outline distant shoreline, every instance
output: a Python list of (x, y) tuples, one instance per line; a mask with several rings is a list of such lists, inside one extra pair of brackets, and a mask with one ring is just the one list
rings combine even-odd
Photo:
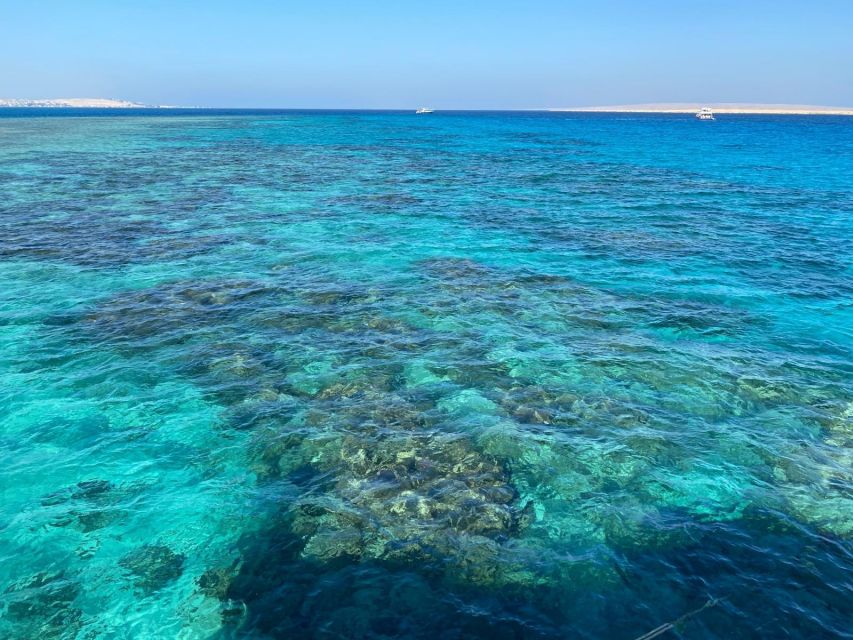
[(589, 107), (563, 108), (548, 109), (553, 112), (612, 113), (638, 113), (683, 114), (696, 113), (701, 107), (708, 107), (718, 114), (769, 115), (826, 115), (853, 116), (853, 107), (831, 107), (808, 105), (743, 104), (734, 104), (730, 103), (722, 104), (682, 104), (647, 104)]
[(124, 100), (95, 98), (59, 98), (55, 99), (0, 99), (0, 108), (77, 108), (130, 109), (146, 109), (177, 108), (181, 107), (159, 105), (151, 105)]
[[(509, 109), (438, 109), (444, 113), (463, 112), (520, 112), (628, 114), (695, 114), (700, 108), (709, 107), (715, 114), (750, 115), (820, 115), (853, 116), (853, 107), (837, 107), (806, 105), (719, 103), (652, 103), (644, 104), (557, 108)], [(215, 107), (172, 105), (153, 105), (121, 100), (92, 98), (46, 99), (0, 99), (0, 110), (11, 109), (51, 110), (56, 109), (85, 110), (122, 110), (169, 111), (173, 110), (190, 111), (304, 111), (357, 112), (362, 111), (383, 112), (409, 112), (407, 108), (322, 108), (300, 107)]]

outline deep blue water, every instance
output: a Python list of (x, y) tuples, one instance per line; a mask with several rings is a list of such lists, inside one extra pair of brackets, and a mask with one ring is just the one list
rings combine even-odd
[(853, 638), (853, 118), (729, 115), (707, 123), (686, 116), (445, 112), (422, 117), (403, 112), (6, 110), (0, 114), (0, 638), (110, 638), (613, 638)]

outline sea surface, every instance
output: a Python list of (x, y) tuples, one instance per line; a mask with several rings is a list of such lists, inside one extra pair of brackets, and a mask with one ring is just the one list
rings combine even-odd
[(616, 639), (853, 638), (853, 118), (724, 115), (711, 123), (680, 115), (239, 111), (6, 110), (0, 116), (0, 635), (16, 639)]

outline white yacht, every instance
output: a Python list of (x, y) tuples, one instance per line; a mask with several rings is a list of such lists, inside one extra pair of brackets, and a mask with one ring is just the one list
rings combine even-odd
[(420, 107), (422, 108), (417, 109), (416, 114), (429, 114), (434, 112), (434, 110), (429, 108), (424, 107)]
[(703, 120), (714, 120), (715, 118), (712, 109), (709, 107), (702, 107), (696, 114), (696, 118)]

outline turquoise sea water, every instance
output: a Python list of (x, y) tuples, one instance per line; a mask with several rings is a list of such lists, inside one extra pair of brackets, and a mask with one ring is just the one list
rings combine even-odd
[(853, 120), (847, 118), (727, 116), (710, 123), (679, 116), (459, 113), (153, 112), (92, 117), (92, 112), (0, 111), (0, 638), (614, 638), (852, 638), (853, 594)]

